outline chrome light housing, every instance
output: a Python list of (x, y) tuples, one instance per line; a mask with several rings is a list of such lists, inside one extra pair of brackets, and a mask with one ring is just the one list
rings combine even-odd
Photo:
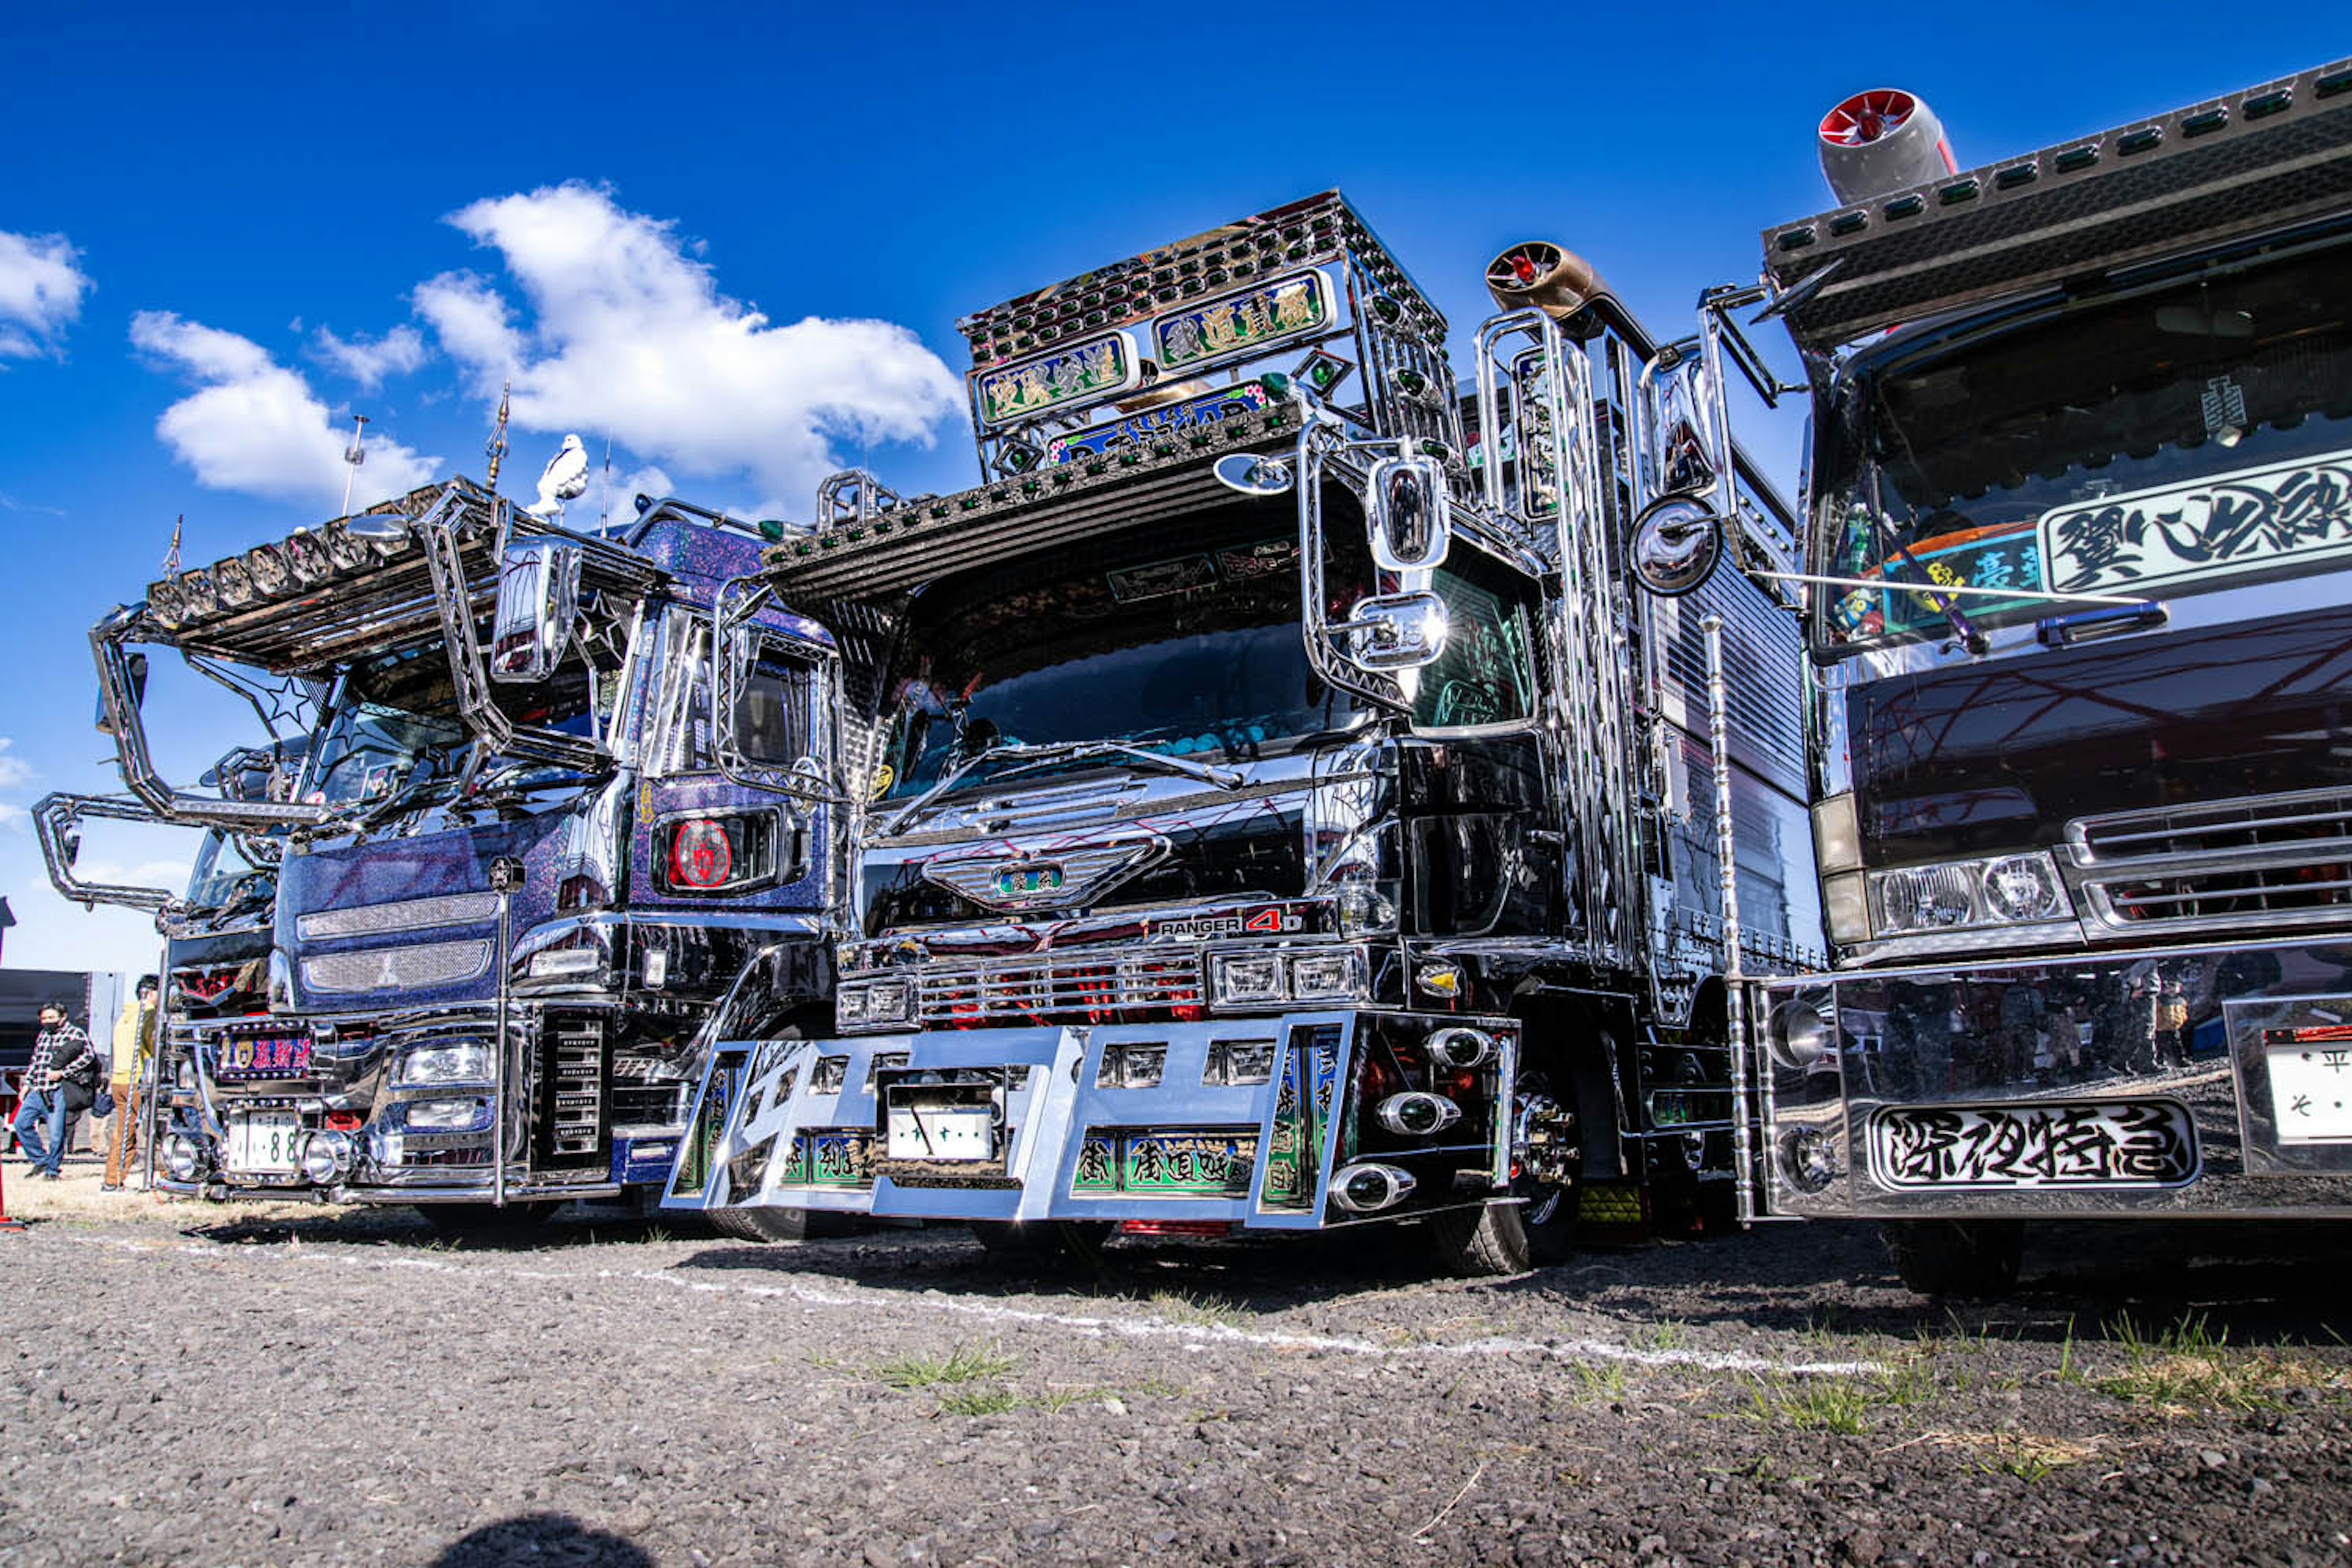
[(273, 543), (263, 543), (251, 548), (245, 553), (244, 562), (249, 578), (257, 593), (263, 597), (275, 597), (288, 591), (293, 584), (293, 572), (282, 547)]
[(199, 617), (215, 613), (221, 607), (211, 572), (205, 568), (195, 568), (182, 574), (175, 582), (181, 597), (183, 617)]
[(2032, 924), (2072, 918), (2073, 910), (2053, 858), (2045, 850), (2030, 853), (1871, 872), (1868, 879), (1872, 932), (1881, 938), (1970, 929)]
[(481, 1131), (488, 1127), (491, 1119), (487, 1101), (478, 1099), (458, 1099), (411, 1102), (401, 1109), (403, 1123), (412, 1131), (431, 1132), (456, 1132)]
[(1460, 1106), (1446, 1097), (1423, 1091), (1410, 1091), (1391, 1095), (1379, 1102), (1374, 1113), (1380, 1125), (1393, 1134), (1409, 1137), (1426, 1137), (1441, 1132), (1461, 1120)]
[(352, 534), (341, 521), (328, 524), (324, 533), (325, 550), (335, 569), (347, 572), (357, 570), (369, 564), (372, 559), (372, 552), (366, 542)]
[(1289, 961), (1290, 993), (1295, 1001), (1365, 1000), (1369, 992), (1363, 953), (1353, 949), (1339, 949), (1297, 955)]
[(438, 1084), (488, 1083), (493, 1076), (492, 1054), (488, 1043), (470, 1041), (410, 1047), (401, 1058), (396, 1081), (402, 1087)]
[(296, 582), (304, 586), (314, 585), (324, 581), (332, 574), (336, 564), (327, 545), (319, 535), (307, 530), (297, 530), (282, 545), (287, 563)]
[(337, 1179), (350, 1168), (354, 1146), (348, 1133), (328, 1131), (311, 1134), (304, 1143), (300, 1167), (306, 1179), (317, 1184), (326, 1184)]
[(1495, 1037), (1485, 1030), (1460, 1026), (1440, 1028), (1427, 1038), (1425, 1047), (1432, 1058), (1445, 1067), (1458, 1070), (1476, 1068), (1489, 1059), (1496, 1050)]
[(1211, 961), (1211, 996), (1213, 1004), (1221, 1005), (1284, 1001), (1286, 993), (1283, 962), (1278, 954), (1270, 951), (1213, 954)]
[(1792, 998), (1775, 1007), (1770, 1016), (1767, 1034), (1769, 1052), (1779, 1066), (1793, 1071), (1803, 1071), (1837, 1055), (1835, 1029), (1820, 1006), (1803, 998)]
[(1378, 1213), (1394, 1206), (1411, 1194), (1418, 1184), (1412, 1173), (1398, 1167), (1372, 1163), (1360, 1163), (1344, 1167), (1332, 1175), (1329, 1191), (1332, 1201), (1347, 1212), (1362, 1214)]
[(195, 1180), (200, 1165), (200, 1152), (194, 1141), (184, 1133), (175, 1132), (164, 1141), (162, 1152), (165, 1170), (173, 1180), (184, 1183)]
[(215, 563), (213, 569), (213, 580), (219, 601), (224, 608), (240, 607), (254, 601), (256, 592), (250, 573), (243, 559), (230, 558)]
[(913, 1014), (914, 986), (905, 979), (841, 982), (835, 991), (836, 1023), (841, 1026), (881, 1030), (896, 1027), (908, 1022)]
[(185, 613), (184, 598), (176, 584), (171, 582), (157, 582), (151, 585), (146, 601), (148, 616), (167, 629), (179, 626)]

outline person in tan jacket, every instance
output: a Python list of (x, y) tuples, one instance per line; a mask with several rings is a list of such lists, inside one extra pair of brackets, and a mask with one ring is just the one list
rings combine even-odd
[(110, 1085), (115, 1110), (107, 1124), (105, 1169), (101, 1191), (120, 1190), (125, 1172), (138, 1152), (142, 1110), (139, 1095), (152, 1050), (158, 1015), (156, 976), (147, 974), (139, 980), (132, 1001), (126, 1005), (114, 1024)]

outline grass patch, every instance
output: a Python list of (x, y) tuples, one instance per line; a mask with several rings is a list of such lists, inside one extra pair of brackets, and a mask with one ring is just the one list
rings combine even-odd
[(964, 1416), (980, 1416), (1002, 1413), (1019, 1407), (1028, 1402), (1004, 1384), (983, 1382), (954, 1387), (940, 1394), (939, 1407), (943, 1414)]
[(1629, 1345), (1633, 1349), (1652, 1353), (1672, 1352), (1687, 1348), (1690, 1338), (1687, 1325), (1679, 1320), (1668, 1319), (1653, 1324), (1635, 1327), (1627, 1336)]
[[(2189, 1313), (2159, 1331), (2137, 1321), (2126, 1312), (2106, 1324), (2106, 1341), (2121, 1353), (2119, 1365), (2081, 1375), (2081, 1382), (2101, 1394), (2171, 1416), (2205, 1412), (2240, 1412), (2277, 1407), (2285, 1389), (2301, 1386), (2335, 1388), (2341, 1385), (2342, 1374), (2321, 1363), (2278, 1349), (2231, 1349), (2225, 1330), (2216, 1333), (2204, 1313)], [(2071, 1345), (2061, 1370), (2071, 1368)]]
[(2057, 1470), (2084, 1461), (2095, 1451), (2091, 1445), (2058, 1437), (2012, 1432), (1986, 1435), (1980, 1442), (1978, 1468), (1986, 1473), (2008, 1475), (2028, 1484), (2037, 1482)]
[(1916, 1361), (1869, 1375), (1797, 1377), (1778, 1373), (1759, 1378), (1751, 1391), (1745, 1415), (1769, 1425), (1853, 1436), (1867, 1430), (1872, 1411), (1883, 1408), (1903, 1408), (1927, 1404), (1939, 1390), (1931, 1366)]
[(1626, 1389), (1626, 1373), (1622, 1363), (1614, 1361), (1576, 1362), (1572, 1368), (1577, 1382), (1579, 1396), (1585, 1401), (1616, 1401), (1622, 1397)]
[(919, 1353), (877, 1363), (869, 1369), (871, 1375), (890, 1387), (908, 1390), (940, 1384), (966, 1384), (1000, 1380), (1013, 1370), (1018, 1361), (992, 1343), (958, 1343), (944, 1356)]
[(1244, 1314), (1232, 1302), (1212, 1296), (1197, 1296), (1190, 1292), (1163, 1289), (1153, 1293), (1147, 1303), (1156, 1314), (1171, 1321), (1190, 1325), (1223, 1328), (1239, 1328), (1244, 1321)]

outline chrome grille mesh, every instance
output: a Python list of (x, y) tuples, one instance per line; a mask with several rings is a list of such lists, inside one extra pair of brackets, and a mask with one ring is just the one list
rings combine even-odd
[(2337, 920), (2352, 902), (2352, 789), (2306, 792), (2084, 819), (2070, 830), (2073, 851), (2095, 916), (2105, 925), (2137, 931), (2187, 929), (2215, 925), (2296, 925)]
[(1087, 1021), (1128, 1021), (1119, 1016), (1128, 1012), (1200, 1005), (1203, 1000), (1201, 957), (1189, 950), (1163, 954), (1010, 961), (930, 973), (921, 981), (918, 1006), (919, 1024), (951, 1027), (1016, 1019), (1056, 1017)]
[(489, 965), (491, 942), (478, 940), (436, 943), (314, 956), (302, 961), (304, 984), (314, 992), (339, 994), (445, 985), (476, 978)]
[(352, 937), (467, 923), (488, 919), (496, 913), (497, 895), (488, 892), (468, 892), (364, 905), (306, 913), (298, 916), (298, 932), (304, 941)]

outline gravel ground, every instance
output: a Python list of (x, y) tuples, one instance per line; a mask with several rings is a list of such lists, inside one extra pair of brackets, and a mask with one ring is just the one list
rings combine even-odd
[(704, 1237), (680, 1223), (561, 1222), (529, 1247), (452, 1247), (404, 1213), (229, 1210), (26, 1184), (12, 1161), (6, 1195), (30, 1227), (0, 1237), (15, 1351), (0, 1385), (0, 1562), (585, 1563), (1171, 1562), (1781, 1563), (2336, 1563), (2352, 1559), (2352, 1367), (2334, 1232), (2083, 1227), (2036, 1240), (2022, 1292), (1994, 1307), (1922, 1303), (1897, 1287), (1866, 1230), (1818, 1225), (1608, 1253), (1509, 1282), (1431, 1282), (1357, 1244), (1115, 1245), (1096, 1268), (1040, 1276), (996, 1265), (961, 1230), (898, 1230), (763, 1248)]

